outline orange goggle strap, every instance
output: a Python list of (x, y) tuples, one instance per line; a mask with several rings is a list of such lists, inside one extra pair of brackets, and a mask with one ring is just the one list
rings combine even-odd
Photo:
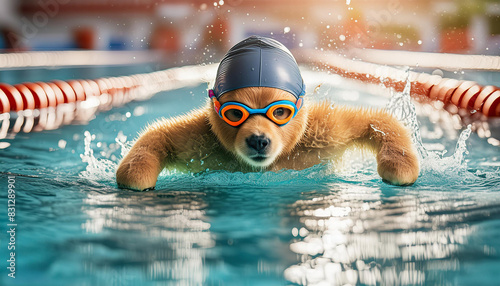
[(221, 106), (220, 102), (218, 101), (215, 95), (213, 90), (211, 89), (209, 89), (208, 93), (210, 100), (211, 98), (214, 104), (214, 108), (218, 115), (219, 114), (220, 117), (220, 115), (219, 111)]

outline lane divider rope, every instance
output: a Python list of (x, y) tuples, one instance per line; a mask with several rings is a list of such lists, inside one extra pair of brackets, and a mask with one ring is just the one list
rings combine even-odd
[[(425, 73), (410, 72), (409, 78), (412, 84), (410, 93), (416, 100), (427, 102), (433, 100), (437, 100), (442, 102), (446, 105), (451, 105), (455, 106), (457, 110), (465, 110), (470, 113), (480, 112), (486, 117), (500, 117), (500, 88), (492, 85), (484, 86), (472, 81), (451, 79)], [(392, 88), (399, 92), (403, 91), (406, 81), (406, 72), (397, 68), (348, 59), (335, 53), (312, 51), (303, 51), (298, 54), (301, 61), (314, 64), (316, 66), (323, 67), (327, 70), (340, 75), (346, 78), (358, 80), (368, 83), (377, 84), (381, 84), (388, 88)]]
[(49, 130), (55, 129), (63, 125), (79, 122), (88, 122), (98, 110), (108, 110), (136, 100), (144, 100), (159, 92), (197, 85), (209, 81), (214, 77), (217, 65), (203, 65), (179, 67), (145, 74), (139, 74), (128, 76), (101, 78), (93, 80), (54, 80), (50, 82), (29, 82), (12, 85), (0, 82), (0, 139), (6, 138), (10, 134), (15, 134), (21, 131), (27, 133), (32, 131)]

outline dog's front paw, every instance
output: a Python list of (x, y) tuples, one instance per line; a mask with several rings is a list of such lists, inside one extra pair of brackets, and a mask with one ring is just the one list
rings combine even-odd
[(119, 187), (122, 188), (140, 191), (144, 191), (154, 189), (157, 180), (157, 176), (155, 172), (151, 171), (144, 167), (139, 168), (135, 167), (130, 164), (124, 164), (122, 163), (117, 170), (116, 175), (116, 180)]
[(400, 185), (404, 186), (413, 184), (417, 179), (419, 175), (419, 164), (417, 156), (413, 150), (385, 150), (385, 152), (380, 152), (377, 157), (378, 165), (378, 172), (384, 182), (395, 185)]

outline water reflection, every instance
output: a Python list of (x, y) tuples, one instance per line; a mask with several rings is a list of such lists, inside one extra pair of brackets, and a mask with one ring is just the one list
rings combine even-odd
[(410, 285), (428, 283), (442, 283), (450, 280), (449, 274), (460, 269), (460, 257), (472, 254), (476, 257), (490, 257), (494, 251), (487, 245), (474, 249), (468, 243), (470, 236), (477, 231), (477, 226), (471, 223), (500, 216), (500, 203), (481, 203), (471, 194), (440, 194), (435, 192), (405, 193), (395, 196), (387, 196), (379, 189), (360, 186), (339, 184), (331, 187), (336, 193), (323, 196), (311, 194), (311, 198), (296, 201), (291, 207), (292, 215), (298, 216), (302, 227), (292, 229), (292, 233), (296, 238), (290, 245), (290, 250), (299, 255), (300, 263), (285, 270), (284, 275), (287, 280), (302, 285), (332, 285), (357, 284)]
[(143, 193), (122, 192), (112, 193), (90, 193), (84, 201), (83, 211), (89, 218), (80, 226), (93, 238), (78, 242), (85, 260), (85, 271), (94, 275), (106, 275), (106, 271), (111, 270), (116, 273), (113, 277), (127, 277), (127, 273), (137, 272), (135, 277), (139, 282), (143, 279), (155, 281), (160, 280), (176, 281), (180, 284), (189, 285), (200, 285), (205, 281), (207, 274), (204, 268), (205, 252), (215, 244), (214, 240), (209, 230), (210, 226), (205, 216), (206, 204), (204, 200), (205, 193), (196, 192), (170, 191), (166, 193), (151, 192)]

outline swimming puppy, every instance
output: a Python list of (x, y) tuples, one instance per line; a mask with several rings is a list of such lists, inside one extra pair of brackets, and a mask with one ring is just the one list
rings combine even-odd
[(294, 58), (288, 50), (278, 42), (271, 39), (253, 36), (232, 47), (220, 63), (214, 88), (209, 91), (210, 101), (206, 107), (176, 118), (159, 121), (146, 128), (130, 151), (122, 160), (117, 170), (117, 182), (120, 187), (142, 190), (154, 187), (159, 174), (164, 167), (199, 172), (206, 170), (253, 171), (259, 170), (304, 169), (328, 160), (340, 158), (346, 149), (354, 144), (371, 150), (376, 154), (379, 175), (388, 183), (399, 185), (408, 185), (416, 181), (419, 173), (418, 160), (407, 130), (394, 118), (383, 110), (377, 110), (331, 106), (328, 102), (304, 104), (305, 86)]

